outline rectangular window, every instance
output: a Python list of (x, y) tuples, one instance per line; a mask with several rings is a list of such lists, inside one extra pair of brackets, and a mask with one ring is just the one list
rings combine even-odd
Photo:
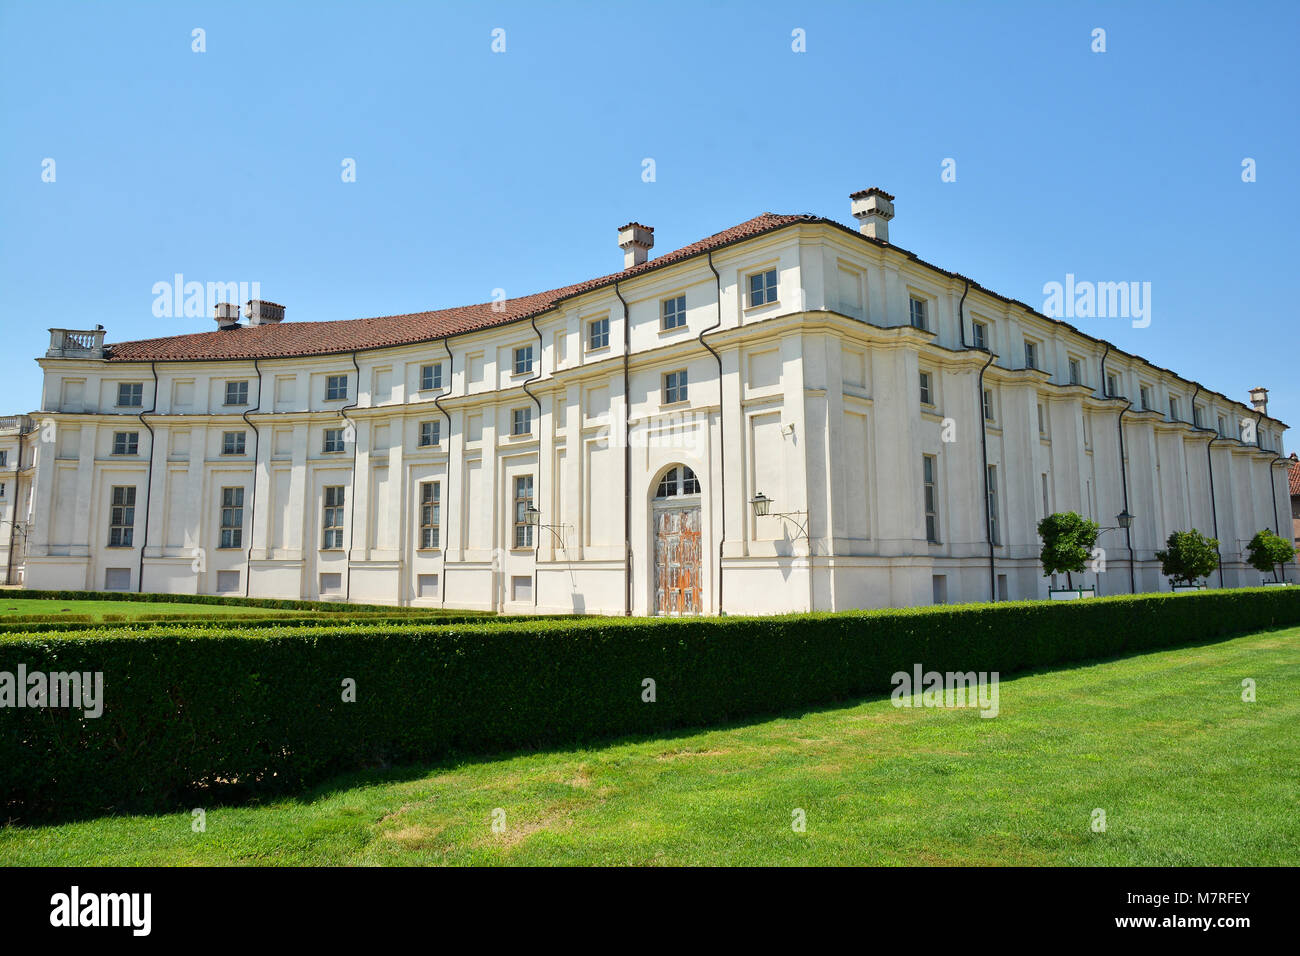
[(419, 439), (418, 443), (420, 447), (428, 447), (440, 445), (440, 422), (436, 420), (429, 421), (421, 422), (419, 426)]
[(988, 344), (987, 325), (982, 322), (975, 321), (972, 323), (973, 341), (974, 348), (982, 350), (988, 350)]
[(1072, 358), (1068, 360), (1068, 372), (1069, 384), (1073, 385), (1077, 385), (1081, 384), (1081, 365), (1079, 360)]
[(129, 590), (131, 586), (131, 568), (105, 568), (105, 590), (111, 591), (116, 590)]
[(993, 394), (990, 389), (983, 390), (983, 411), (985, 419), (990, 422), (995, 421), (994, 411)]
[(321, 595), (332, 594), (340, 593), (342, 587), (341, 578), (341, 574), (336, 572), (328, 572), (319, 574), (319, 591)]
[(1119, 393), (1117, 381), (1117, 377), (1112, 374), (1108, 374), (1106, 380), (1106, 397), (1119, 397)]
[(519, 347), (514, 349), (513, 356), (513, 375), (522, 375), (531, 374), (533, 370), (533, 345)]
[(439, 576), (436, 574), (419, 574), (417, 577), (417, 597), (422, 598), (434, 598), (438, 596), (438, 580)]
[(1175, 421), (1179, 421), (1179, 405), (1177, 397), (1171, 396), (1169, 399), (1169, 415), (1171, 420)]
[(0, 483), (0, 499), (6, 498), (6, 483)]
[(1194, 406), (1193, 411), (1193, 423), (1197, 428), (1202, 427), (1203, 415), (1203, 408), (1200, 406)]
[(1026, 339), (1024, 344), (1025, 358), (1025, 367), (1029, 369), (1038, 369), (1038, 358), (1037, 343)]
[(221, 493), (220, 548), (239, 549), (242, 545), (242, 526), (244, 495), (244, 487), (223, 487)]
[(344, 400), (348, 399), (348, 376), (344, 374), (342, 375), (329, 375), (326, 379), (326, 389), (325, 400), (329, 401)]
[(345, 450), (344, 437), (344, 429), (340, 428), (334, 429), (325, 429), (323, 433), (323, 446), (322, 451), (325, 453), (343, 452)]
[(420, 367), (420, 383), (419, 387), (420, 391), (439, 390), (443, 388), (442, 366), (440, 362)]
[(1226, 420), (1224, 416), (1221, 415), (1217, 417), (1218, 431), (1219, 436), (1224, 438), (1228, 437), (1226, 425)]
[(686, 323), (686, 299), (683, 295), (662, 300), (661, 317), (661, 329), (666, 331), (684, 327)]
[(932, 378), (931, 373), (924, 371), (919, 372), (920, 396), (920, 400), (923, 405), (933, 405), (933, 399)]
[(326, 486), (324, 490), (324, 500), (322, 524), (322, 550), (340, 550), (343, 546), (343, 530), (345, 499), (345, 486)]
[(248, 405), (248, 381), (244, 380), (242, 381), (227, 381), (225, 384), (225, 405)]
[(117, 406), (122, 407), (142, 407), (143, 383), (119, 383)]
[(912, 327), (923, 330), (928, 329), (927, 320), (927, 301), (912, 295), (909, 299), (909, 311), (910, 323)]
[(136, 486), (115, 486), (111, 487), (110, 523), (108, 547), (131, 547), (133, 542), (134, 512), (136, 497)]
[(136, 455), (138, 452), (138, 432), (114, 432), (112, 455)]
[(511, 600), (515, 602), (527, 602), (532, 600), (532, 580), (531, 576), (512, 576), (511, 581)]
[(591, 321), (588, 325), (588, 350), (596, 350), (605, 348), (609, 346), (609, 320), (607, 316)]
[(926, 538), (929, 543), (938, 543), (937, 486), (937, 465), (935, 456), (924, 455), (923, 460), (923, 488)]
[(240, 572), (236, 570), (219, 570), (217, 574), (216, 589), (218, 593), (237, 593), (240, 589)]
[(773, 269), (748, 275), (749, 306), (753, 307), (775, 303), (777, 299), (777, 270)]
[(1042, 403), (1038, 403), (1037, 408), (1037, 415), (1038, 429), (1040, 436), (1046, 435), (1046, 419), (1044, 407)]
[(667, 405), (687, 401), (687, 370), (678, 370), (664, 375), (663, 384), (663, 403)]
[(991, 544), (1000, 545), (998, 509), (997, 482), (996, 466), (990, 464), (987, 469), (989, 530)]
[(242, 431), (223, 432), (222, 451), (222, 455), (241, 455), (245, 454), (246, 448), (246, 432)]
[(514, 480), (514, 548), (533, 548), (533, 527), (529, 521), (529, 511), (533, 505), (533, 476), (517, 476)]
[(1144, 386), (1140, 386), (1140, 405), (1142, 410), (1150, 410), (1150, 391), (1148, 386), (1142, 385)]
[(1047, 473), (1041, 473), (1042, 510), (1041, 517), (1045, 518), (1050, 515), (1048, 477)]
[(421, 482), (420, 513), (420, 548), (425, 549), (437, 549), (440, 545), (440, 482)]
[(511, 432), (512, 436), (521, 436), (531, 434), (531, 424), (532, 408), (526, 405), (525, 407), (517, 408), (512, 411), (512, 425)]
[(0, 450), (0, 468), (7, 467), (7, 450)]

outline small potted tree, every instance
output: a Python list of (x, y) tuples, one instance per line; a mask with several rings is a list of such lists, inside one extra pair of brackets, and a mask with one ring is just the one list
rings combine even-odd
[(1281, 567), (1295, 559), (1296, 551), (1292, 544), (1269, 530), (1263, 529), (1256, 533), (1247, 546), (1247, 559), (1252, 566), (1263, 573), (1273, 575), (1273, 581), (1264, 581), (1263, 586), (1286, 586), (1286, 582), (1281, 579), (1278, 572)]
[(1048, 588), (1051, 600), (1075, 600), (1096, 595), (1094, 587), (1073, 587), (1072, 573), (1084, 573), (1085, 564), (1090, 557), (1099, 532), (1099, 525), (1073, 512), (1051, 514), (1039, 522), (1037, 530), (1043, 542), (1040, 558), (1045, 577), (1063, 573), (1067, 576), (1067, 589)]
[(1207, 538), (1195, 529), (1188, 531), (1175, 531), (1168, 537), (1166, 549), (1156, 552), (1156, 557), (1160, 560), (1163, 572), (1171, 581), (1172, 589), (1175, 593), (1204, 590), (1206, 585), (1197, 583), (1207, 577), (1219, 566), (1218, 539)]

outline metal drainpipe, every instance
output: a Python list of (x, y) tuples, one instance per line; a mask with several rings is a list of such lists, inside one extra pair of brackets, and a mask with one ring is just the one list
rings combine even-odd
[[(961, 344), (963, 351), (968, 348), (965, 335), (964, 303), (969, 291), (970, 284), (969, 280), (963, 277), (964, 287), (963, 293), (959, 303), (959, 331)], [(981, 408), (982, 406), (982, 394), (981, 397)]]
[[(1129, 504), (1126, 473), (1126, 464), (1123, 425), (1123, 417), (1132, 407), (1134, 403), (1126, 398), (1126, 406), (1121, 410), (1117, 419), (1117, 430), (1119, 442), (1120, 465), (1123, 499), (1123, 510), (1127, 515)], [(1130, 593), (1136, 594), (1134, 555), (1131, 539), (1131, 522), (1130, 527), (1124, 529), (1129, 559)]]
[[(248, 418), (249, 411), (247, 407), (241, 416), (246, 424), (253, 432), (255, 437), (254, 446), (254, 463), (252, 490), (250, 497), (249, 518), (249, 544), (245, 570), (245, 598), (250, 597), (251, 577), (251, 556), (256, 515), (256, 493), (259, 449), (260, 449), (260, 434), (257, 428)], [(254, 358), (254, 367), (257, 378), (257, 406), (253, 411), (260, 412), (263, 387), (260, 372), (259, 360)]]
[[(446, 493), (443, 502), (450, 508), (452, 471), (451, 448), (451, 421), (449, 412), (441, 405), (441, 400), (452, 392), (452, 376), (454, 360), (449, 344), (451, 336), (445, 336), (442, 341), (448, 360), (445, 391), (434, 397), (434, 403), (445, 419), (447, 427), (447, 461), (445, 477)], [(446, 588), (446, 566), (447, 542), (440, 539), (442, 560), (439, 588), (440, 605), (445, 606)]]
[(149, 504), (151, 497), (152, 474), (153, 468), (155, 437), (154, 429), (145, 421), (144, 414), (155, 412), (157, 404), (158, 380), (156, 369), (156, 362), (152, 361), (150, 363), (154, 386), (151, 408), (146, 411), (142, 409), (137, 416), (143, 426), (149, 431), (150, 439), (149, 461), (147, 471), (144, 516), (144, 523), (137, 574), (138, 578), (137, 593), (143, 593), (143, 566), (149, 526)]
[(983, 413), (983, 390), (982, 386), (984, 373), (996, 358), (996, 354), (989, 351), (989, 358), (979, 372), (977, 383), (978, 403), (978, 413), (981, 424), (981, 448), (983, 463), (984, 502), (986, 533), (988, 540), (988, 554), (990, 581), (990, 600), (993, 604), (997, 602), (995, 557), (991, 523), (991, 511), (989, 501), (987, 438), (987, 421)]
[[(716, 321), (714, 325), (701, 331), (698, 338), (700, 344), (712, 354), (717, 362), (719, 377), (719, 434), (720, 438), (719, 465), (719, 496), (722, 503), (720, 515), (721, 533), (718, 548), (718, 615), (724, 614), (723, 595), (723, 553), (726, 537), (725, 512), (726, 505), (725, 490), (725, 418), (723, 406), (723, 364), (720, 356), (704, 339), (705, 334), (720, 328), (722, 323), (721, 304), (721, 288), (720, 275), (714, 266), (710, 249), (707, 253), (708, 264), (715, 277), (716, 303)], [(810, 556), (811, 561), (811, 545), (809, 540)]]
[[(536, 324), (535, 317), (530, 317), (530, 323), (538, 339), (538, 348), (536, 374), (520, 383), (523, 389), (533, 401), (537, 408), (538, 446), (537, 478), (534, 488), (534, 501), (540, 500), (541, 448), (542, 408), (539, 398), (529, 389), (529, 384), (538, 380), (543, 376), (541, 371), (544, 346), (543, 338)], [(538, 607), (538, 564), (540, 553), (541, 527), (534, 529), (534, 559), (532, 593), (534, 608)]]
[(623, 393), (624, 417), (622, 441), (624, 449), (624, 481), (625, 599), (625, 616), (632, 616), (632, 573), (630, 531), (631, 517), (631, 495), (630, 476), (631, 462), (630, 439), (630, 384), (629, 361), (630, 337), (628, 304), (622, 295), (617, 277), (614, 283), (615, 293), (622, 304), (623, 318)]
[[(1217, 543), (1219, 535), (1217, 520), (1217, 507), (1215, 499), (1214, 478), (1211, 450), (1213, 445), (1219, 438), (1217, 431), (1207, 445), (1207, 466), (1209, 474), (1210, 488), (1210, 496), (1214, 529), (1214, 535)], [(1221, 546), (1215, 550), (1219, 559), (1218, 570), (1221, 590), (1224, 586), (1224, 580), (1222, 564)]]
[(345, 602), (350, 602), (352, 560), (351, 557), (353, 546), (356, 486), (356, 466), (359, 438), (359, 430), (354, 420), (348, 417), (346, 412), (359, 406), (360, 384), (360, 373), (355, 350), (350, 354), (356, 375), (355, 401), (340, 408), (340, 416), (353, 428), (353, 451), (351, 485), (348, 492), (349, 512), (349, 533), (345, 557), (347, 582), (345, 586)]

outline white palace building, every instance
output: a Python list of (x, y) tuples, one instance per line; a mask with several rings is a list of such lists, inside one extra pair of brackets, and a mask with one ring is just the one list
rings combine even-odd
[(623, 271), (528, 297), (408, 315), (326, 322), (284, 321), (284, 307), (263, 300), (218, 306), (215, 331), (105, 345), (105, 330), (52, 329), (41, 402), (24, 446), (36, 455), (24, 533), (23, 578), (28, 587), (242, 595), (539, 612), (623, 614), (768, 613), (1046, 597), (1035, 524), (1048, 512), (1075, 510), (1103, 524), (1104, 571), (1086, 576), (1101, 594), (1168, 589), (1154, 556), (1172, 530), (1195, 527), (1221, 540), (1223, 567), (1211, 586), (1259, 584), (1241, 552), (1257, 529), (1279, 529), (1289, 499), (1282, 423), (1268, 416), (1263, 388), (1245, 405), (927, 262), (889, 242), (894, 197), (874, 188), (851, 196), (859, 230), (814, 215), (763, 215), (653, 259), (653, 230), (634, 221), (618, 231)]

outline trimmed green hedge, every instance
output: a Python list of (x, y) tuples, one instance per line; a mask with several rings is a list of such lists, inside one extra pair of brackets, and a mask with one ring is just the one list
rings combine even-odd
[[(892, 674), (920, 664), (927, 670), (1013, 672), (1200, 642), (1300, 622), (1300, 589), (1245, 589), (1199, 593), (798, 616), (669, 620), (598, 619), (433, 626), (433, 622), (371, 627), (288, 629), (176, 629), (167, 634), (46, 637), (0, 641), (0, 671), (103, 671), (106, 704), (97, 720), (64, 709), (0, 709), (0, 795), (4, 816), (25, 821), (100, 812), (161, 811), (300, 788), (331, 773), (389, 762), (425, 761), (451, 754), (545, 747), (719, 722), (889, 692)], [(342, 679), (356, 680), (357, 703), (341, 702)], [(656, 681), (657, 702), (642, 702), (644, 678)]]
[(362, 611), (370, 611), (421, 616), (437, 616), (444, 613), (451, 613), (461, 616), (493, 617), (491, 611), (466, 611), (431, 608), (264, 598), (249, 598), (221, 595), (198, 595), (119, 591), (102, 591), (13, 589), (4, 591), (2, 597), (9, 599), (37, 599), (113, 601), (241, 606), (274, 609), (323, 611), (332, 613)]
[(135, 631), (148, 633), (164, 625), (180, 625), (191, 631), (228, 632), (233, 629), (317, 627), (332, 628), (360, 623), (374, 625), (395, 624), (410, 625), (416, 623), (425, 628), (460, 623), (484, 623), (511, 618), (491, 618), (486, 620), (476, 611), (461, 615), (451, 611), (426, 617), (367, 612), (355, 614), (318, 615), (313, 617), (300, 617), (289, 615), (274, 616), (204, 617), (182, 614), (149, 614), (134, 616), (109, 615), (97, 622), (90, 615), (35, 615), (0, 619), (0, 639), (13, 635), (27, 636), (48, 633), (96, 632), (97, 636)]

